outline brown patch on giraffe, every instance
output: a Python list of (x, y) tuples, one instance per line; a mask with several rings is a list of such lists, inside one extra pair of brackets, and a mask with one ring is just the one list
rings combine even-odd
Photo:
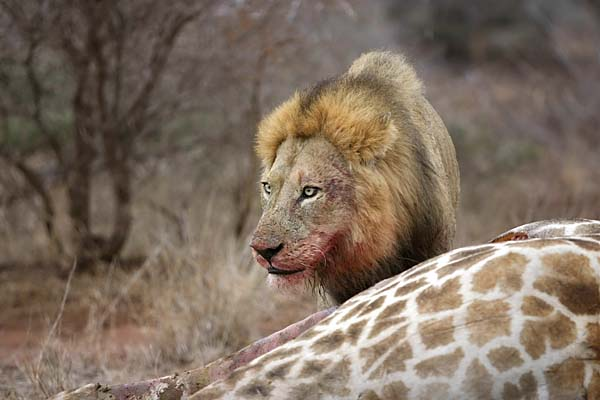
[(326, 369), (330, 362), (327, 360), (307, 360), (302, 366), (299, 376), (299, 378), (305, 378), (320, 374)]
[(382, 400), (404, 400), (408, 399), (408, 388), (403, 382), (398, 380), (390, 383), (384, 386), (382, 390)]
[(462, 303), (462, 297), (459, 291), (461, 286), (459, 278), (454, 278), (445, 282), (442, 286), (438, 287), (431, 286), (422, 291), (417, 297), (416, 300), (418, 307), (419, 313), (431, 313), (458, 308)]
[(422, 388), (418, 395), (418, 400), (426, 400), (439, 399), (446, 398), (450, 396), (449, 389), (450, 391), (450, 385), (446, 383), (431, 383)]
[(472, 256), (477, 255), (483, 252), (489, 252), (495, 248), (491, 245), (480, 245), (482, 246), (477, 246), (470, 249), (462, 250), (458, 251), (450, 257), (449, 262), (453, 262), (454, 261)]
[(370, 331), (368, 338), (370, 339), (378, 335), (382, 331), (392, 326), (398, 326), (407, 319), (404, 317), (400, 317), (399, 315), (403, 311), (406, 304), (406, 300), (401, 300), (393, 303), (389, 305), (381, 312), (379, 314), (375, 320), (373, 326)]
[[(363, 373), (366, 373), (368, 369), (370, 369), (373, 364), (392, 348), (397, 345), (399, 341), (404, 338), (395, 333), (383, 339), (375, 344), (368, 347), (361, 348), (359, 354), (360, 358), (364, 359), (365, 361), (363, 365)], [(412, 350), (408, 344), (408, 348), (405, 347), (406, 342), (398, 346), (400, 353), (397, 355), (403, 359), (401, 360), (407, 359), (401, 357), (412, 357)], [(401, 352), (408, 352), (406, 355)], [(405, 334), (405, 330), (401, 333)]]
[(549, 341), (552, 349), (561, 349), (573, 342), (576, 338), (576, 324), (560, 312), (556, 312), (552, 317), (545, 318), (541, 320), (529, 320), (524, 322), (520, 337), (520, 342), (524, 347), (528, 354), (535, 360), (542, 356), (546, 350), (546, 341)]
[(381, 400), (381, 396), (380, 398), (373, 390), (369, 390), (359, 393), (358, 400)]
[(491, 259), (474, 275), (472, 283), (475, 291), (481, 293), (485, 293), (493, 289), (497, 286), (506, 294), (512, 293), (520, 290), (523, 284), (522, 278), (523, 272), (523, 268), (527, 262), (527, 258), (520, 254), (512, 252), (505, 255)]
[(412, 348), (408, 342), (404, 342), (392, 350), (379, 367), (378, 367), (370, 374), (369, 379), (375, 379), (384, 377), (388, 374), (400, 371), (404, 371), (406, 368), (405, 361), (413, 357)]
[(588, 240), (572, 238), (573, 239), (569, 239), (569, 241), (575, 244), (579, 247), (585, 250), (594, 251), (600, 251), (600, 243), (597, 242), (592, 240)]
[(415, 365), (415, 369), (419, 377), (424, 378), (431, 376), (442, 376), (449, 377), (453, 375), (458, 367), (461, 360), (463, 359), (464, 355), (462, 348), (458, 348), (453, 352), (445, 355), (435, 356), (424, 360)]
[[(354, 317), (360, 313), (369, 303), (369, 299), (364, 301), (358, 302), (354, 306), (346, 308), (345, 313), (339, 321), (340, 322), (344, 322), (349, 319)], [(338, 311), (341, 312), (341, 310)]]
[(358, 313), (357, 317), (359, 317), (364, 315), (369, 314), (377, 310), (381, 307), (385, 300), (385, 296), (381, 296), (371, 301)]
[(324, 393), (333, 395), (337, 397), (349, 396), (350, 392), (348, 386), (350, 374), (350, 361), (346, 358), (344, 358), (335, 364), (324, 374), (319, 378), (319, 384)]
[(437, 274), (438, 274), (438, 278), (442, 278), (457, 271), (465, 271), (471, 268), (478, 262), (490, 257), (491, 250), (475, 253), (466, 257), (461, 258), (451, 262), (438, 269)]
[(531, 316), (537, 316), (542, 317), (547, 316), (552, 313), (554, 309), (551, 305), (547, 303), (543, 300), (538, 297), (534, 296), (525, 296), (521, 305), (521, 309), (524, 315)]
[(538, 399), (537, 388), (537, 382), (532, 372), (527, 373), (522, 375), (519, 380), (519, 386), (509, 382), (505, 383), (503, 390), (502, 396), (503, 400), (534, 400)]
[(423, 322), (418, 325), (418, 329), (422, 342), (427, 349), (431, 349), (451, 343), (454, 339), (454, 334), (453, 317), (451, 316), (441, 319), (436, 319)]
[(394, 296), (398, 297), (406, 295), (413, 292), (427, 284), (427, 280), (424, 278), (420, 278), (419, 280), (413, 281), (399, 287), (396, 291)]
[(406, 300), (400, 300), (388, 305), (384, 310), (380, 312), (375, 321), (379, 321), (384, 320), (391, 317), (398, 317), (404, 309), (406, 305)]
[(318, 383), (304, 383), (291, 387), (287, 394), (287, 395), (290, 400), (317, 400), (322, 397), (319, 391), (319, 387)]
[(568, 244), (568, 241), (563, 239), (557, 239), (551, 238), (553, 239), (533, 239), (522, 241), (509, 242), (510, 245), (519, 247), (539, 249), (546, 248), (549, 246), (552, 246)]
[(547, 255), (542, 257), (542, 263), (547, 274), (537, 279), (533, 284), (534, 288), (558, 298), (560, 302), (572, 312), (579, 315), (586, 314), (596, 315), (600, 313), (600, 289), (598, 285), (598, 278), (593, 269), (590, 265), (590, 261), (588, 257), (572, 253), (558, 253)]
[[(294, 355), (298, 354), (301, 350), (301, 346), (289, 347), (291, 348), (283, 347), (277, 348), (270, 352), (264, 355), (261, 360), (263, 364), (267, 364), (278, 360), (282, 360)], [(242, 370), (237, 370), (233, 372), (235, 373)], [(244, 373), (247, 369), (243, 369)]]
[(497, 337), (510, 335), (510, 326), (511, 318), (509, 314), (510, 305), (502, 300), (475, 300), (468, 306), (467, 310), (466, 325), (470, 332), (470, 340), (478, 346), (482, 346)]
[(512, 347), (504, 346), (500, 346), (489, 351), (487, 355), (491, 363), (498, 371), (503, 372), (519, 366), (525, 363), (521, 357), (519, 349)]
[(433, 262), (430, 262), (426, 264), (421, 264), (413, 267), (408, 270), (411, 271), (404, 276), (407, 279), (411, 279), (425, 274), (437, 268), (437, 263)]
[(201, 391), (201, 398), (204, 400), (212, 400), (221, 399), (224, 394), (225, 394), (225, 390), (220, 388), (208, 388)]
[(269, 380), (285, 379), (289, 373), (292, 367), (299, 359), (295, 359), (290, 361), (283, 363), (267, 371), (266, 376)]
[(258, 379), (253, 379), (252, 381), (245, 385), (241, 387), (236, 391), (236, 395), (240, 396), (244, 396), (247, 398), (262, 398), (266, 397), (270, 394), (273, 389), (272, 382), (264, 382)]
[(594, 371), (590, 382), (588, 388), (588, 398), (591, 399), (600, 399), (600, 374), (598, 371)]
[(491, 374), (487, 370), (478, 359), (474, 359), (467, 369), (464, 380), (462, 384), (462, 391), (466, 398), (481, 399), (487, 399), (492, 398), (491, 394), (491, 390), (493, 386), (493, 382)]
[(346, 338), (343, 332), (339, 328), (333, 332), (326, 334), (322, 337), (316, 340), (309, 348), (319, 354), (322, 353), (327, 353), (336, 350), (345, 342)]
[(595, 352), (595, 358), (600, 361), (600, 324), (596, 323), (588, 323), (586, 326), (586, 332), (587, 332), (585, 340), (585, 345), (591, 349)]
[(549, 395), (549, 399), (569, 399), (584, 398), (585, 392), (584, 384), (585, 370), (584, 361), (572, 358), (570, 358), (560, 363), (554, 364), (547, 369), (544, 373), (548, 387)]
[(401, 323), (406, 321), (407, 318), (403, 317), (398, 317), (396, 318), (388, 318), (388, 319), (376, 322), (372, 327), (369, 333), (368, 339), (374, 338), (380, 334), (383, 331), (391, 327), (399, 327), (395, 333), (398, 337), (404, 337), (406, 332), (406, 325), (399, 326)]
[(351, 345), (355, 345), (357, 342), (367, 322), (367, 320), (361, 320), (350, 325), (346, 331), (346, 335)]

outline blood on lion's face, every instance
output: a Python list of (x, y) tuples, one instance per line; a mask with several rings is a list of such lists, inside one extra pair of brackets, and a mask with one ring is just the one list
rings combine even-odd
[(251, 241), (253, 253), (258, 263), (268, 271), (268, 281), (271, 286), (286, 290), (293, 290), (313, 285), (329, 273), (333, 273), (339, 261), (340, 248), (349, 242), (350, 226), (354, 211), (354, 197), (353, 180), (346, 162), (338, 150), (324, 138), (288, 138), (278, 149), (276, 158), (271, 167), (264, 171), (260, 185), (263, 213)]

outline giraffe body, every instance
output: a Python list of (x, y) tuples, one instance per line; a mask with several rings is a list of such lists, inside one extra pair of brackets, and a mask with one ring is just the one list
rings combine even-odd
[(488, 244), (457, 249), (423, 263), (395, 277), (383, 281), (349, 300), (330, 316), (296, 339), (257, 359), (228, 378), (209, 386), (190, 398), (195, 399), (374, 399), (600, 399), (600, 222), (595, 222), (597, 229), (578, 236), (543, 238)]

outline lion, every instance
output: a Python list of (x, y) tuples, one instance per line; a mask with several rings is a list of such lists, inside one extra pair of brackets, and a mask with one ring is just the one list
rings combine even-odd
[(311, 88), (297, 93), (274, 110), (259, 123), (255, 148), (263, 166), (260, 189), (263, 212), (250, 243), (256, 261), (267, 270), (269, 284), (280, 289), (292, 289), (306, 286), (319, 289), (333, 302), (339, 304), (376, 283), (450, 249), (456, 226), (456, 213), (459, 197), (459, 172), (453, 143), (441, 119), (424, 96), (421, 82), (403, 56), (389, 52), (373, 52), (361, 55), (344, 74), (320, 82)]

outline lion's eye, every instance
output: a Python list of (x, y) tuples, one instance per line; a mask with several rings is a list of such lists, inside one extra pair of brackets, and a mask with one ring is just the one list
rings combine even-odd
[(309, 186), (307, 186), (303, 188), (302, 195), (303, 198), (309, 198), (313, 197), (318, 193), (319, 189), (320, 188)]
[(267, 182), (262, 182), (263, 188), (264, 191), (267, 196), (271, 194), (271, 187), (269, 183)]

